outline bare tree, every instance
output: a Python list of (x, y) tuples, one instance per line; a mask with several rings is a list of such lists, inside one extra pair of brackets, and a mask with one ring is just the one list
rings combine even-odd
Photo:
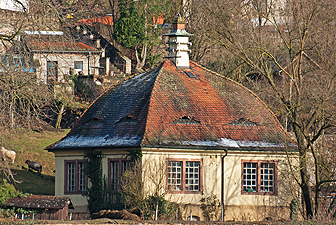
[(304, 0), (272, 1), (266, 0), (234, 1), (219, 0), (204, 2), (203, 7), (207, 13), (203, 28), (210, 39), (237, 60), (237, 64), (244, 70), (243, 76), (259, 84), (258, 88), (264, 90), (253, 89), (257, 92), (263, 93), (262, 97), (271, 106), (276, 107), (276, 111), (284, 121), (288, 121), (288, 129), (293, 132), (298, 146), (300, 162), (300, 185), (304, 199), (307, 219), (311, 217), (318, 212), (318, 192), (315, 192), (315, 213), (310, 188), (311, 182), (307, 165), (307, 160), (311, 151), (314, 164), (315, 181), (313, 185), (318, 189), (322, 183), (333, 181), (332, 179), (322, 181), (321, 172), (318, 168), (322, 162), (318, 151), (314, 147), (315, 143), (320, 139), (322, 134), (335, 125), (335, 68), (334, 64), (330, 59), (335, 59), (335, 45), (332, 45), (335, 33), (334, 29), (335, 21), (335, 4), (328, 0)]

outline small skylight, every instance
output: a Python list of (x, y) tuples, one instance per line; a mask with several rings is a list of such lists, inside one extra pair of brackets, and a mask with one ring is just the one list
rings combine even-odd
[(122, 123), (123, 124), (137, 123), (137, 120), (133, 118), (133, 116), (128, 115), (120, 119), (117, 123), (118, 124)]
[(200, 124), (200, 121), (198, 121), (193, 118), (189, 116), (183, 116), (183, 117), (178, 119), (171, 123), (180, 124)]
[(249, 120), (250, 119), (243, 118), (239, 118), (241, 119), (237, 119), (233, 121), (230, 123), (229, 124), (229, 125), (233, 125), (248, 126), (257, 126), (257, 124), (256, 123)]
[(196, 76), (191, 72), (184, 72), (191, 78), (196, 78)]

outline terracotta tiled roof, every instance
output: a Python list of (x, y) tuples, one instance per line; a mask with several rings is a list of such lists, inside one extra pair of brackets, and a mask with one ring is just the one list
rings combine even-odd
[(25, 37), (26, 43), (29, 49), (33, 51), (42, 52), (71, 52), (69, 51), (74, 52), (72, 51), (79, 52), (99, 52), (99, 50), (93, 47), (88, 45), (81, 42), (76, 41), (72, 39), (68, 39), (63, 36), (51, 35), (30, 35), (27, 37)]
[(87, 19), (82, 19), (77, 21), (77, 23), (82, 23), (92, 26), (94, 22), (95, 23), (100, 23), (113, 26), (113, 17), (111, 16), (105, 16), (103, 17), (99, 17)]
[(33, 209), (60, 209), (64, 208), (68, 203), (69, 207), (70, 208), (74, 208), (70, 198), (68, 197), (49, 196), (41, 195), (28, 195), (28, 196), (20, 198), (21, 197), (16, 197), (9, 199), (6, 203), (1, 206), (12, 207), (28, 208)]
[(94, 102), (81, 117), (77, 124), (67, 136), (56, 144), (48, 147), (49, 150), (82, 148), (119, 147), (171, 147), (192, 148), (199, 147), (203, 148), (220, 146), (235, 149), (266, 149), (283, 147), (287, 144), (294, 145), (289, 137), (273, 114), (259, 98), (246, 88), (233, 81), (208, 70), (192, 62), (189, 70), (178, 68), (168, 59), (155, 70), (139, 75), (120, 84), (108, 91)]

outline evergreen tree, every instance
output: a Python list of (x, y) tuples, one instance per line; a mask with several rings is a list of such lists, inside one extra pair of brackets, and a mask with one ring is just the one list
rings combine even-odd
[[(138, 6), (137, 8), (136, 2), (132, 1), (129, 5), (126, 1), (120, 1), (119, 10), (120, 8), (120, 18), (116, 21), (115, 25), (114, 38), (123, 46), (129, 48), (134, 48), (136, 56), (137, 61), (136, 70), (138, 70), (143, 67), (146, 55), (146, 47), (147, 37), (146, 33), (145, 19), (139, 13)], [(141, 60), (144, 62), (140, 62), (140, 59), (138, 55), (138, 49), (142, 49), (141, 56)]]

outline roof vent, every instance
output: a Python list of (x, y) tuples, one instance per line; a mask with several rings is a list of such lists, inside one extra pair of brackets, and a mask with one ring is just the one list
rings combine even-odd
[(228, 124), (230, 125), (234, 125), (249, 126), (257, 126), (257, 124), (256, 123), (249, 120), (250, 119), (243, 118), (239, 118), (241, 119), (237, 119), (233, 121), (230, 123)]
[(185, 116), (183, 117), (178, 119), (172, 122), (172, 123), (179, 124), (200, 124), (200, 121), (198, 121), (193, 118), (189, 116)]
[(126, 124), (137, 123), (137, 120), (132, 116), (128, 115), (122, 118), (117, 122), (115, 123), (119, 124), (122, 123), (122, 124)]
[(82, 130), (89, 131), (90, 133), (93, 132), (95, 131), (93, 130), (99, 130), (104, 126), (104, 122), (98, 118), (96, 117), (90, 119), (84, 123), (82, 128), (84, 129)]

